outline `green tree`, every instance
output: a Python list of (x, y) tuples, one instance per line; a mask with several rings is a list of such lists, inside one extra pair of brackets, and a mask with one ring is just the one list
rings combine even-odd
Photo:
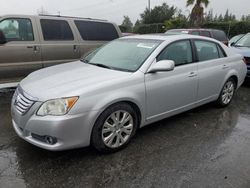
[(124, 16), (124, 19), (121, 26), (124, 26), (122, 27), (126, 28), (124, 32), (132, 32), (133, 26), (133, 24), (128, 16)]
[(244, 15), (241, 17), (241, 21), (249, 21), (250, 23), (250, 14), (248, 15)]
[(204, 17), (204, 8), (203, 6), (207, 7), (210, 2), (209, 0), (187, 0), (187, 6), (189, 6), (194, 5), (194, 6), (191, 13), (190, 18), (191, 27), (192, 26), (198, 27), (202, 24)]
[(211, 8), (206, 15), (204, 19), (206, 22), (212, 22), (214, 20), (213, 11)]
[(169, 6), (165, 3), (164, 2), (161, 6), (157, 6), (150, 10), (147, 7), (146, 10), (139, 16), (141, 16), (141, 20), (142, 24), (162, 23), (166, 20), (172, 19), (175, 14), (177, 9), (173, 6)]
[(166, 20), (164, 24), (165, 24), (165, 28), (168, 30), (171, 29), (186, 28), (188, 27), (188, 19), (183, 15), (178, 15), (178, 16), (169, 20)]
[(231, 13), (230, 14), (228, 8), (224, 16), (223, 21), (227, 22), (230, 21), (236, 21), (236, 16)]

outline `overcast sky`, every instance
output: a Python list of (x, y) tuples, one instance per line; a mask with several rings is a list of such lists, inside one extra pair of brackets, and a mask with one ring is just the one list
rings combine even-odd
[[(62, 15), (97, 18), (105, 19), (115, 22), (120, 25), (123, 19), (123, 15), (128, 15), (134, 23), (138, 19), (140, 14), (144, 11), (148, 4), (148, 0), (1, 0), (1, 8), (0, 15), (9, 14), (37, 14), (37, 10), (43, 8), (51, 14), (58, 14), (58, 11)], [(240, 19), (243, 14), (246, 15), (250, 14), (250, 0), (210, 0), (210, 4), (206, 11), (213, 7), (214, 14), (225, 13), (227, 9), (234, 14)], [(186, 0), (151, 0), (151, 8), (157, 5), (161, 5), (164, 1), (169, 5), (173, 5), (181, 9), (184, 14), (188, 14), (191, 8), (186, 8)]]

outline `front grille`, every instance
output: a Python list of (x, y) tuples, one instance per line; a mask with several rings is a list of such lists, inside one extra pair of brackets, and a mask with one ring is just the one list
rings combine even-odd
[(23, 115), (27, 112), (28, 112), (28, 111), (35, 102), (35, 100), (31, 97), (24, 93), (24, 91), (19, 87), (18, 87), (15, 94), (14, 104), (17, 110)]

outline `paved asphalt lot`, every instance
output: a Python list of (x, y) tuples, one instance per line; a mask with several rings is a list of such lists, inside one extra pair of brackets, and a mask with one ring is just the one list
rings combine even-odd
[(220, 187), (231, 188), (250, 187), (250, 86), (241, 87), (230, 106), (224, 109), (218, 109), (212, 103), (199, 108), (148, 126), (140, 130), (135, 138), (129, 146), (123, 150), (117, 153), (106, 155), (101, 155), (91, 148), (86, 148), (60, 152), (49, 152), (35, 147), (18, 138), (12, 128), (10, 113), (10, 102), (13, 92), (0, 92), (0, 188), (15, 187), (106, 187), (141, 187), (145, 188), (150, 187), (214, 187), (212, 188)]

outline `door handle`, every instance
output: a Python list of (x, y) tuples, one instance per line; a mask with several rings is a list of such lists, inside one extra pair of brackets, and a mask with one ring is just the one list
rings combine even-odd
[(227, 65), (223, 65), (223, 67), (221, 68), (226, 69), (230, 67)]
[(198, 75), (194, 72), (190, 72), (189, 75), (189, 77), (196, 77)]
[(27, 46), (28, 49), (34, 49), (32, 50), (36, 53), (39, 52), (39, 46)]

